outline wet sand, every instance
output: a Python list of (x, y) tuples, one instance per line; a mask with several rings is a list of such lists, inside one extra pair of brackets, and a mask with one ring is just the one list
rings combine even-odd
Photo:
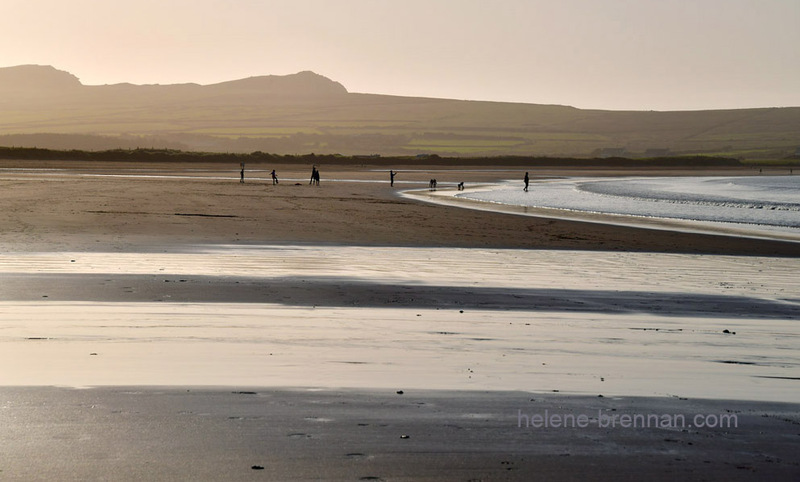
[[(798, 244), (482, 212), (400, 198), (395, 190), (424, 187), (434, 174), (442, 184), (514, 178), (515, 170), (452, 172), (400, 171), (393, 191), (386, 173), (351, 167), (324, 168), (321, 187), (309, 187), (305, 170), (283, 166), (280, 186), (267, 184), (267, 166), (239, 185), (236, 168), (114, 165), (67, 170), (0, 170), (0, 280), (0, 365), (0, 419), (3, 425), (0, 478), (11, 480), (144, 480), (309, 480), (530, 480), (535, 477), (564, 480), (795, 479), (800, 467), (792, 456), (800, 446), (798, 410)], [(520, 428), (519, 415), (544, 411), (595, 416), (600, 413), (741, 414), (737, 428)]]
[[(643, 480), (795, 480), (798, 472), (796, 405), (654, 398), (603, 398), (505, 392), (390, 390), (329, 390), (269, 389), (239, 386), (216, 389), (187, 387), (179, 388), (120, 387), (85, 390), (39, 387), (3, 389), (0, 410), (4, 441), (0, 464), (2, 480), (226, 480), (236, 481), (265, 480), (453, 480)], [(600, 416), (679, 413), (691, 423), (699, 413), (706, 420), (735, 415), (739, 426), (642, 429), (624, 428), (620, 425), (599, 427)], [(584, 427), (533, 427), (525, 421), (538, 414), (549, 418), (585, 415), (590, 422)]]
[(269, 246), (206, 246), (183, 252), (153, 253), (21, 253), (4, 255), (0, 301), (5, 326), (0, 333), (0, 365), (24, 367), (4, 375), (1, 385), (221, 385), (391, 388), (397, 384), (416, 389), (559, 391), (580, 394), (697, 397), (795, 402), (800, 341), (794, 334), (800, 314), (795, 278), (800, 266), (798, 259), (670, 254), (444, 248)]

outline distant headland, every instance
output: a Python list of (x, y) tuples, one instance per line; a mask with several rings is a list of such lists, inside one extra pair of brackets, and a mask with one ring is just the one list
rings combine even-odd
[(108, 85), (83, 85), (76, 75), (50, 66), (28, 65), (0, 68), (0, 104), (5, 112), (0, 120), (0, 146), (93, 150), (147, 148), (246, 153), (260, 151), (281, 154), (317, 154), (468, 157), (481, 156), (621, 157), (644, 158), (697, 155), (742, 159), (783, 160), (800, 155), (800, 107), (671, 112), (587, 110), (566, 106), (405, 97), (348, 92), (344, 85), (309, 70), (285, 76), (265, 75), (213, 84), (136, 85), (127, 83)]

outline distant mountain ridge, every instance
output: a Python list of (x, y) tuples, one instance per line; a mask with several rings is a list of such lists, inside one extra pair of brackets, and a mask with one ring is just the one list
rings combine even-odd
[(224, 90), (228, 89), (242, 91), (247, 90), (264, 93), (264, 92), (301, 95), (340, 95), (349, 93), (342, 84), (310, 71), (303, 71), (292, 75), (278, 76), (273, 75), (252, 77), (209, 85), (203, 87), (216, 90)]
[(156, 89), (171, 90), (183, 89), (192, 90), (225, 91), (242, 91), (257, 92), (261, 94), (300, 95), (337, 95), (346, 94), (347, 90), (342, 85), (314, 72), (306, 71), (284, 76), (266, 75), (207, 85), (200, 85), (195, 83), (162, 85), (158, 84), (138, 85), (127, 83), (104, 85), (83, 85), (75, 75), (50, 66), (32, 65), (0, 68), (0, 93), (35, 92), (41, 95), (73, 93), (81, 89), (87, 90), (130, 89), (152, 90)]
[(49, 66), (27, 65), (0, 69), (0, 145), (68, 149), (159, 147), (225, 152), (245, 152), (402, 155), (435, 154), (443, 156), (495, 155), (599, 157), (610, 156), (719, 155), (728, 157), (781, 159), (795, 154), (800, 146), (800, 107), (680, 112), (653, 112), (585, 110), (567, 106), (455, 100), (351, 93), (340, 83), (310, 71), (284, 76), (259, 76), (207, 85), (194, 84), (140, 85), (125, 83), (109, 85), (83, 85), (75, 75)]
[(38, 91), (42, 92), (55, 89), (64, 90), (79, 89), (82, 85), (77, 77), (65, 71), (58, 70), (51, 66), (27, 65), (23, 66), (0, 68), (0, 93), (27, 91)]

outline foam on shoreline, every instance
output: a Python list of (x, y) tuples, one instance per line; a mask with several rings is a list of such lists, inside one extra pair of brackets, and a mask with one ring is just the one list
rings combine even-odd
[[(438, 191), (410, 190), (403, 195), (431, 202), (482, 210), (554, 218), (707, 234), (722, 234), (760, 239), (771, 239), (800, 242), (797, 213), (800, 199), (794, 199), (794, 192), (783, 193), (779, 201), (757, 201), (755, 193), (720, 194), (699, 194), (705, 184), (695, 185), (704, 182), (720, 183), (733, 178), (701, 177), (651, 179), (626, 177), (597, 180), (581, 178), (549, 179), (532, 183), (530, 191), (523, 193), (516, 182), (470, 186), (464, 192), (447, 189)], [(674, 191), (681, 186), (680, 182), (688, 183), (685, 193)], [(781, 176), (778, 180), (797, 179), (789, 176)], [(761, 219), (770, 215), (774, 220)]]

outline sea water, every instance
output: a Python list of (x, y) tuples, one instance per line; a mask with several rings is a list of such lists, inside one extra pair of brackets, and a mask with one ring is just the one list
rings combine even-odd
[(653, 178), (577, 178), (550, 180), (530, 184), (529, 192), (523, 192), (521, 181), (509, 182), (487, 191), (463, 193), (460, 197), (502, 204), (644, 217), (744, 224), (793, 231), (800, 231), (800, 176), (747, 176), (743, 177), (675, 177)]

